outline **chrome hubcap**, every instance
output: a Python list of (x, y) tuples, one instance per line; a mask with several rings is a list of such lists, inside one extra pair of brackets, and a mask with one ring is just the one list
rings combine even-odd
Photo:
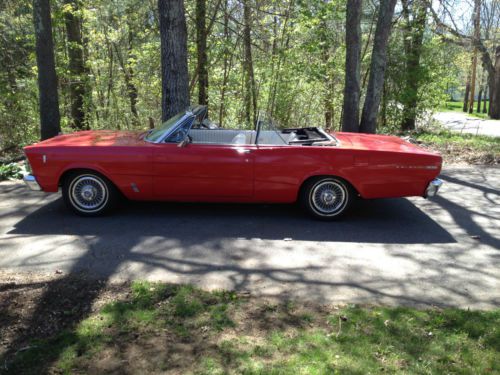
[(70, 188), (70, 192), (72, 200), (76, 207), (84, 211), (92, 211), (99, 208), (107, 201), (108, 197), (106, 186), (102, 180), (93, 176), (81, 176), (73, 181)]
[(330, 215), (341, 209), (346, 204), (347, 194), (345, 188), (340, 183), (333, 181), (324, 181), (317, 184), (313, 189), (310, 196), (312, 204), (315, 210), (322, 214)]
[(335, 199), (335, 197), (334, 192), (330, 191), (326, 191), (321, 194), (321, 201), (325, 204), (332, 204)]
[(97, 195), (97, 189), (94, 187), (90, 185), (85, 185), (81, 190), (81, 194), (82, 198), (88, 202), (92, 201)]

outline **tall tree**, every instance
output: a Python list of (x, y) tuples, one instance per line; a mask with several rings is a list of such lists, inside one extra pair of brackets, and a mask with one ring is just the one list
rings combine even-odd
[(86, 91), (86, 71), (84, 57), (84, 47), (82, 37), (82, 29), (81, 0), (65, 0), (63, 11), (66, 30), (70, 80), (70, 90), (71, 112), (72, 121), (71, 126), (76, 129), (88, 129), (88, 125), (85, 118), (85, 108), (84, 110)]
[(223, 31), (224, 35), (223, 54), (223, 75), (222, 84), (220, 90), (219, 122), (219, 126), (222, 127), (224, 126), (224, 118), (226, 110), (225, 103), (226, 92), (228, 84), (230, 71), (232, 66), (235, 53), (230, 48), (231, 34), (230, 36), (229, 21), (230, 16), (229, 11), (229, 0), (224, 0), (223, 15), (224, 13), (223, 22)]
[(380, 102), (382, 94), (387, 63), (387, 49), (389, 37), (392, 25), (392, 20), (396, 3), (396, 0), (381, 0), (380, 5), (378, 19), (375, 34), (371, 62), (369, 82), (363, 109), (360, 127), (359, 131), (363, 133), (375, 133)]
[(57, 79), (55, 67), (54, 50), (54, 46), (52, 34), (52, 26), (49, 0), (33, 0), (34, 23), (36, 47), (36, 55), (38, 71), (39, 100), (40, 108), (41, 140), (56, 136), (60, 131), (60, 118), (58, 94)]
[(243, 7), (244, 28), (243, 32), (244, 54), (243, 62), (245, 79), (245, 119), (247, 126), (252, 127), (255, 120), (257, 109), (257, 96), (254, 73), (252, 51), (251, 29), (252, 25), (252, 13), (251, 11), (250, 0), (243, 0)]
[(207, 55), (207, 39), (206, 16), (206, 0), (196, 0), (196, 33), (197, 55), (198, 88), (198, 100), (199, 104), (206, 105), (208, 104), (208, 78)]
[(466, 82), (465, 89), (463, 104), (463, 109), (462, 107), (463, 112), (467, 112), (468, 108), (470, 93), (470, 88), (471, 84), (470, 82), (471, 78), (471, 74), (469, 71), (467, 74), (467, 78)]
[(189, 106), (189, 83), (187, 59), (187, 29), (185, 16), (184, 0), (158, 0), (158, 6), (160, 22), (161, 55), (162, 77), (162, 119), (166, 120)]
[[(500, 17), (497, 16), (500, 9), (498, 1), (484, 2), (483, 9), (486, 20), (486, 24), (484, 30), (485, 35), (484, 40), (476, 36), (472, 37), (464, 34), (457, 30), (455, 23), (453, 27), (442, 21), (434, 9), (430, 7), (434, 21), (438, 27), (436, 31), (439, 34), (445, 36), (445, 38), (463, 46), (472, 43), (477, 48), (481, 55), (482, 65), (483, 69), (487, 72), (487, 84), (489, 91), (488, 97), (490, 101), (488, 113), (491, 118), (496, 119), (500, 119), (500, 46), (495, 46), (493, 54), (483, 41), (494, 39), (490, 37), (490, 33), (497, 29), (500, 25)], [(448, 39), (445, 35), (445, 30), (458, 39)], [(444, 5), (447, 15), (451, 18), (452, 12)], [(464, 106), (464, 111), (466, 110), (466, 106)]]
[(402, 0), (403, 17), (405, 21), (404, 36), (405, 61), (406, 68), (405, 81), (405, 91), (402, 97), (403, 111), (402, 130), (411, 130), (415, 129), (417, 111), (418, 95), (420, 84), (420, 75), (421, 71), (420, 62), (427, 16), (427, 2), (424, 0), (415, 0), (410, 3), (408, 0)]
[(139, 124), (139, 114), (137, 109), (138, 95), (138, 90), (134, 82), (135, 74), (130, 60), (134, 58), (132, 45), (134, 38), (134, 32), (131, 31), (129, 25), (128, 40), (128, 45), (126, 54), (125, 58), (124, 58), (120, 47), (114, 42), (113, 45), (115, 49), (115, 53), (119, 64), (123, 73), (124, 78), (130, 105), (130, 111), (132, 115), (132, 122), (135, 126)]
[(360, 24), (362, 11), (362, 0), (347, 0), (346, 29), (346, 54), (345, 81), (343, 105), (343, 113), (342, 130), (348, 132), (359, 132), (359, 113), (360, 91), (360, 76), (361, 36), (361, 28)]
[[(475, 93), (476, 79), (477, 57), (477, 48), (478, 47), (474, 46), (472, 66), (471, 85), (470, 89), (471, 91), (469, 107), (469, 113), (473, 113), (474, 107)], [(474, 38), (476, 41), (480, 40), (480, 18), (481, 0), (475, 0), (474, 12), (473, 16), (474, 30)]]
[(495, 62), (494, 67), (493, 76), (489, 84), (490, 86), (490, 103), (489, 114), (492, 119), (500, 119), (500, 46), (497, 46), (495, 52)]
[(483, 104), (483, 106), (482, 113), (486, 114), (488, 113), (487, 96), (488, 88), (486, 84), (484, 87)]
[(477, 107), (476, 112), (479, 113), (481, 113), (481, 109), (482, 101), (484, 90), (484, 70), (481, 74), (479, 82), (479, 89)]

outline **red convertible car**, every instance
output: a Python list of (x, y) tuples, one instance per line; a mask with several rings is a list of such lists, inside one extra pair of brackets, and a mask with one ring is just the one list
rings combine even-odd
[(61, 186), (64, 200), (73, 211), (84, 216), (97, 216), (111, 209), (121, 195), (132, 200), (151, 200), (209, 202), (247, 202), (290, 203), (299, 201), (311, 215), (322, 219), (332, 219), (341, 216), (357, 196), (368, 199), (377, 198), (435, 195), (442, 183), (437, 177), (441, 169), (442, 157), (394, 136), (370, 135), (338, 132), (330, 134), (317, 127), (278, 129), (271, 120), (259, 117), (254, 130), (221, 129), (206, 119), (206, 106), (195, 106), (173, 117), (158, 127), (147, 132), (107, 131), (84, 131), (59, 136), (24, 148), (33, 174), (25, 175), (24, 180), (31, 189), (56, 193)]

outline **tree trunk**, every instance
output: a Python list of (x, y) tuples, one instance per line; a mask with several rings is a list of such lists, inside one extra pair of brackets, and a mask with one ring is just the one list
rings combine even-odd
[(490, 104), (489, 112), (491, 119), (500, 119), (500, 46), (497, 46), (496, 49), (495, 54), (494, 75), (492, 80), (492, 84), (490, 84), (490, 97), (489, 106)]
[(324, 98), (324, 110), (325, 128), (326, 130), (330, 130), (332, 129), (333, 119), (333, 107), (332, 98), (327, 95), (331, 93), (329, 91), (328, 89), (327, 93)]
[(382, 93), (383, 93), (382, 100), (382, 115), (381, 113), (382, 121), (382, 125), (384, 128), (387, 124), (387, 81), (384, 80), (383, 88)]
[(223, 50), (224, 57), (223, 70), (223, 80), (221, 88), (220, 100), (219, 117), (219, 126), (222, 127), (224, 126), (224, 118), (226, 113), (225, 106), (225, 102), (226, 92), (228, 84), (230, 72), (232, 68), (235, 55), (234, 51), (238, 48), (239, 40), (238, 36), (231, 50), (228, 46), (231, 40), (229, 25), (229, 19), (228, 6), (229, 0), (225, 0), (224, 13), (224, 36), (225, 44)]
[(40, 110), (41, 138), (43, 140), (56, 136), (60, 131), (60, 118), (58, 94), (57, 79), (55, 68), (54, 51), (54, 47), (52, 35), (52, 29), (50, 9), (50, 4), (49, 0), (34, 0), (33, 3), (35, 36), (36, 42), (36, 55), (38, 71), (39, 100)]
[(370, 73), (368, 87), (362, 113), (361, 122), (359, 131), (363, 133), (375, 133), (379, 108), (384, 82), (386, 66), (387, 66), (387, 49), (396, 0), (382, 0), (380, 6), (378, 19), (375, 33), (373, 49), (371, 59)]
[(342, 130), (348, 132), (359, 132), (359, 112), (360, 90), (360, 66), (361, 44), (361, 29), (360, 24), (362, 9), (362, 0), (347, 0), (346, 27), (346, 54), (345, 81), (343, 105), (343, 113)]
[(197, 55), (198, 88), (198, 102), (202, 105), (208, 105), (208, 79), (207, 56), (207, 40), (206, 17), (206, 0), (196, 0), (196, 33)]
[(127, 54), (126, 58), (124, 59), (119, 46), (115, 43), (113, 43), (116, 53), (117, 58), (124, 76), (126, 87), (130, 105), (130, 111), (132, 115), (132, 122), (134, 126), (138, 126), (140, 122), (139, 119), (139, 114), (137, 109), (138, 95), (138, 90), (134, 82), (134, 76), (135, 74), (133, 68), (130, 63), (128, 59), (135, 57), (131, 55), (133, 50), (132, 46), (133, 38), (133, 33), (129, 31)]
[(225, 42), (223, 50), (224, 55), (223, 72), (223, 81), (221, 89), (220, 99), (219, 118), (219, 126), (223, 128), (223, 123), (225, 108), (224, 104), (226, 88), (228, 80), (229, 72), (229, 64), (228, 57), (229, 53), (227, 45), (230, 39), (229, 36), (229, 25), (228, 2), (230, 0), (224, 0), (224, 40)]
[(252, 17), (250, 3), (249, 5), (250, 0), (244, 0), (243, 5), (244, 28), (243, 32), (244, 54), (244, 61), (245, 87), (245, 120), (248, 127), (252, 127), (254, 123), (257, 111), (256, 96), (256, 91), (252, 56), (251, 37), (251, 29)]
[(184, 110), (189, 106), (189, 83), (187, 59), (187, 30), (183, 0), (158, 0), (158, 5), (160, 22), (161, 55), (162, 77), (162, 118), (164, 121)]
[[(477, 57), (477, 48), (478, 47), (474, 46), (473, 57), (472, 69), (471, 86), (471, 91), (469, 107), (469, 113), (473, 113), (474, 107), (475, 93), (476, 79)], [(477, 42), (480, 38), (480, 18), (481, 0), (475, 0), (474, 3), (475, 4), (474, 9), (473, 21), (474, 25), (474, 38)]]
[[(130, 58), (135, 59), (136, 55), (132, 55), (133, 49), (132, 45), (134, 36), (134, 32), (129, 31), (127, 58), (126, 62), (124, 62), (123, 68), (125, 75), (127, 88), (132, 116), (132, 121), (135, 126), (139, 126), (139, 116), (137, 108), (138, 98), (138, 90), (136, 85), (134, 82), (134, 78), (135, 74), (132, 66), (130, 63)], [(130, 25), (128, 29), (130, 30)]]
[(65, 0), (64, 16), (67, 39), (70, 80), (70, 90), (71, 112), (72, 121), (71, 126), (76, 129), (89, 129), (85, 116), (85, 108), (84, 110), (86, 91), (86, 72), (84, 56), (84, 47), (82, 37), (82, 28), (81, 5), (80, 0)]
[(476, 111), (477, 113), (481, 113), (481, 106), (482, 100), (483, 86), (480, 86), (479, 92), (478, 95), (477, 107)]
[(469, 101), (470, 85), (470, 73), (467, 78), (465, 89), (463, 104), (463, 112), (467, 112), (468, 105)]
[(483, 108), (482, 113), (486, 114), (488, 113), (487, 102), (487, 96), (488, 88), (487, 84), (484, 88), (483, 106)]
[(410, 20), (410, 8), (407, 0), (403, 0), (403, 13), (407, 26), (405, 29), (405, 36), (406, 80), (406, 90), (403, 100), (403, 110), (402, 131), (415, 130), (418, 99), (418, 92), (420, 84), (420, 60), (422, 49), (427, 13), (427, 3), (423, 0), (412, 2), (413, 19)]

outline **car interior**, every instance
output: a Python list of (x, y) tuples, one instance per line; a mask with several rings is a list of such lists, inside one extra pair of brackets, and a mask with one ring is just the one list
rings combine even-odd
[[(207, 144), (256, 144), (256, 139), (257, 131), (253, 130), (220, 129), (191, 129), (188, 134), (192, 139), (192, 143)], [(291, 134), (280, 134), (275, 131), (262, 131), (259, 133), (258, 144), (283, 145), (287, 145)]]
[(186, 132), (189, 138), (188, 143), (199, 144), (244, 145), (252, 145), (256, 144), (263, 145), (331, 145), (333, 138), (316, 127), (279, 129), (273, 121), (263, 116), (256, 121), (255, 130), (235, 129), (227, 129), (221, 128), (206, 117), (206, 107), (202, 106), (198, 106), (193, 109), (194, 121), (185, 123), (185, 125), (180, 125), (177, 130), (169, 136), (166, 142), (173, 142), (177, 143), (183, 141), (186, 137)]
[(205, 118), (200, 122), (196, 122), (189, 131), (189, 135), (193, 144), (249, 144), (272, 145), (290, 145), (294, 144), (301, 145), (312, 145), (321, 142), (327, 142), (331, 141), (327, 136), (316, 127), (302, 128), (274, 129), (272, 123), (259, 122), (257, 127), (261, 130), (222, 129)]

